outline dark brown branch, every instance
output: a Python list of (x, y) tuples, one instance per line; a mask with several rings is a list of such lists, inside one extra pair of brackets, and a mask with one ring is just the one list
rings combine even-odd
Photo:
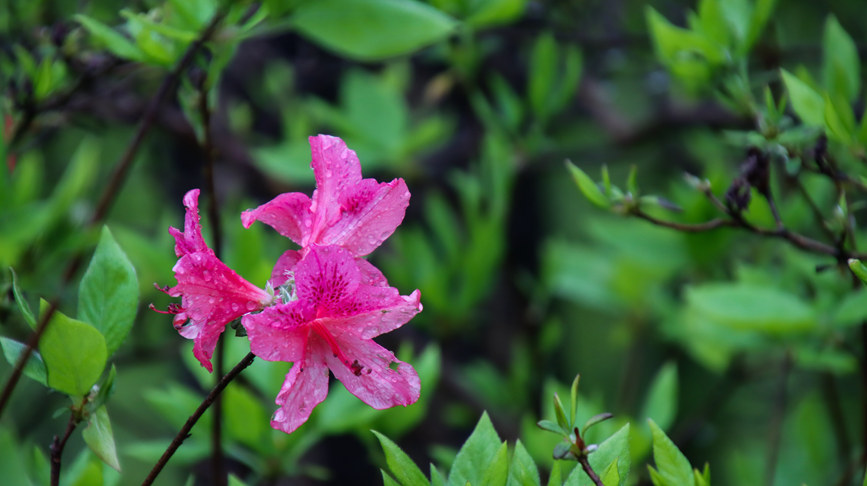
[(592, 468), (589, 463), (588, 456), (582, 454), (578, 459), (578, 461), (581, 465), (584, 471), (590, 478), (596, 486), (605, 486), (602, 481)]
[(192, 415), (188, 418), (186, 422), (172, 441), (162, 456), (142, 483), (142, 486), (151, 485), (172, 456), (190, 434), (190, 432), (195, 424), (230, 382), (242, 371), (252, 363), (255, 357), (252, 353), (248, 353), (237, 365), (224, 376), (220, 380)]
[[(214, 17), (198, 39), (191, 44), (175, 68), (165, 79), (149, 105), (134, 137), (116, 166), (94, 213), (86, 225), (91, 228), (104, 220), (111, 204), (119, 191), (146, 134), (152, 126), (159, 107), (174, 89), (180, 75), (189, 64), (195, 54), (206, 40), (210, 38), (226, 14), (221, 10)], [(0, 395), (0, 415), (1, 417), (14, 389), (20, 379), (25, 364), (32, 354), (59, 304), (60, 296), (51, 300), (46, 312), (42, 315), (36, 328), (30, 337)], [(79, 253), (68, 266), (62, 281), (65, 284), (69, 283), (84, 260), (84, 253)]]
[(60, 479), (62, 454), (66, 444), (72, 433), (81, 420), (81, 412), (86, 402), (86, 397), (77, 408), (72, 408), (65, 432), (62, 439), (55, 435), (50, 446), (50, 461), (51, 465), (50, 482), (51, 486), (58, 486), (60, 483)]
[[(211, 112), (208, 102), (208, 79), (198, 79), (193, 81), (199, 83), (198, 109), (201, 120), (203, 137), (201, 143), (205, 158), (204, 171), (205, 180), (210, 194), (208, 209), (209, 217), (213, 230), (213, 249), (217, 258), (221, 257), (222, 241), (215, 180), (215, 166), (216, 150), (213, 144), (211, 125)], [(213, 483), (217, 486), (225, 486), (227, 482), (222, 446), (222, 400), (219, 396), (214, 400), (212, 417), (212, 467)], [(224, 374), (225, 338), (221, 335), (216, 344), (215, 355), (215, 378)]]

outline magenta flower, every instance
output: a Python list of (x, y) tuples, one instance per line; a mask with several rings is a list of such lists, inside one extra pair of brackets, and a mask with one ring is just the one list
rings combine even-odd
[(301, 246), (301, 254), (297, 255), (291, 250), (280, 259), (290, 259), (288, 263), (277, 263), (283, 267), (288, 267), (306, 253), (311, 245), (335, 245), (343, 247), (356, 257), (369, 254), (391, 235), (404, 218), (410, 195), (403, 179), (396, 179), (387, 183), (379, 183), (373, 179), (362, 179), (360, 163), (355, 152), (349, 149), (340, 138), (324, 135), (309, 138), (312, 155), (311, 167), (314, 171), (317, 187), (311, 198), (301, 193), (288, 193), (282, 194), (255, 209), (244, 211), (241, 216), (244, 226), (248, 228), (256, 221), (263, 222)]
[(364, 259), (356, 258), (346, 249), (336, 246), (310, 245), (306, 255), (294, 267), (294, 272), (284, 275), (278, 289), (285, 295), (284, 302), (244, 316), (242, 322), (247, 331), (252, 353), (266, 360), (294, 362), (275, 401), (280, 407), (272, 418), (271, 426), (289, 434), (305, 422), (315, 406), (327, 396), (329, 369), (349, 391), (373, 408), (382, 409), (398, 405), (408, 406), (418, 400), (420, 385), (418, 375), (410, 365), (396, 359), (393, 353), (374, 342), (372, 338), (400, 327), (422, 309), (418, 289), (408, 296), (401, 296), (395, 288), (390, 287), (381, 272)]
[(211, 359), (218, 339), (228, 323), (244, 314), (261, 309), (272, 302), (273, 296), (242, 278), (220, 261), (206, 244), (202, 236), (198, 207), (199, 189), (192, 189), (183, 198), (186, 209), (184, 232), (172, 227), (169, 231), (176, 241), (175, 252), (179, 259), (173, 268), (178, 285), (171, 288), (159, 288), (172, 297), (182, 297), (181, 305), (171, 304), (166, 313), (174, 314), (173, 324), (182, 336), (194, 340), (194, 355), (208, 371), (212, 371)]

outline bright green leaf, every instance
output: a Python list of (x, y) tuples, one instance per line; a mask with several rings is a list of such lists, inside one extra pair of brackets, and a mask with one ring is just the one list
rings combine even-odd
[(78, 317), (82, 320), (91, 324), (103, 334), (109, 355), (113, 354), (121, 344), (133, 325), (138, 305), (138, 284), (134, 267), (117, 243), (108, 228), (104, 226), (97, 247), (89, 265), (81, 281), (79, 290)]
[(372, 431), (379, 441), (385, 454), (387, 464), (391, 472), (402, 486), (425, 486), (429, 484), (426, 477), (409, 456), (404, 453), (399, 446), (388, 438), (376, 431)]
[(18, 277), (14, 270), (10, 266), (10, 271), (12, 275), (12, 288), (14, 297), (17, 305), (25, 320), (31, 329), (35, 329), (37, 324), (33, 313), (27, 300), (25, 299), (18, 283)]
[(96, 455), (104, 462), (111, 467), (118, 471), (121, 470), (117, 455), (116, 447), (111, 425), (107, 411), (105, 406), (101, 406), (89, 417), (88, 424), (82, 434), (85, 442)]
[(694, 476), (692, 468), (688, 460), (664, 432), (652, 419), (648, 419), (652, 434), (653, 446), (653, 454), (656, 470), (648, 465), (649, 471), (661, 482), (653, 481), (660, 486), (694, 486)]
[(828, 137), (850, 146), (854, 142), (856, 135), (856, 123), (852, 109), (847, 102), (842, 102), (842, 98), (838, 98), (837, 102), (832, 101), (829, 95), (825, 93), (824, 100), (824, 114)]
[(509, 467), (507, 486), (540, 486), (541, 482), (538, 469), (534, 461), (520, 440), (517, 440), (511, 463)]
[(659, 369), (651, 384), (645, 402), (641, 418), (653, 418), (660, 427), (664, 429), (668, 428), (672, 423), (677, 412), (678, 396), (678, 380), (677, 367), (675, 362), (668, 362)]
[(789, 94), (794, 111), (803, 122), (810, 125), (823, 128), (825, 127), (825, 114), (824, 101), (821, 95), (814, 90), (807, 84), (792, 74), (785, 70), (781, 70), (781, 74)]
[(783, 334), (807, 331), (816, 325), (816, 317), (812, 309), (801, 299), (780, 289), (757, 284), (735, 283), (712, 283), (688, 288), (686, 292), (686, 299), (690, 306), (704, 316), (714, 321), (738, 330), (751, 330), (777, 334)]
[(861, 280), (867, 284), (867, 267), (858, 259), (853, 258), (848, 260), (848, 265), (851, 271)]
[(484, 471), (479, 482), (470, 484), (479, 484), (482, 486), (501, 486), (505, 484), (509, 473), (509, 453), (507, 444), (504, 440), (489, 464), (479, 464), (478, 467)]
[[(31, 354), (22, 371), (24, 375), (42, 384), (47, 386), (47, 374), (45, 364), (40, 354), (34, 350)], [(0, 337), (0, 345), (7, 361), (14, 366), (17, 362), (26, 347), (26, 344), (4, 337)]]
[(121, 58), (133, 61), (143, 61), (145, 57), (142, 51), (130, 40), (112, 28), (96, 20), (81, 14), (77, 14), (74, 18), (86, 28), (91, 34), (94, 37), (111, 52)]
[(621, 483), (620, 478), (618, 466), (619, 460), (616, 458), (614, 462), (613, 462), (602, 472), (601, 477), (603, 484), (608, 485), (618, 485)]
[[(39, 344), (39, 348), (46, 366), (48, 386), (72, 396), (82, 396), (88, 393), (103, 372), (107, 357), (105, 340), (99, 331), (87, 323), (70, 318), (59, 311), (55, 311)], [(43, 300), (40, 306), (40, 314), (44, 313), (49, 305)]]
[(457, 24), (454, 20), (431, 6), (412, 0), (321, 0), (302, 4), (294, 13), (291, 21), (300, 33), (325, 47), (351, 58), (367, 61), (373, 61), (411, 53), (421, 48), (447, 38), (454, 30)]
[(573, 178), (579, 189), (590, 202), (602, 208), (606, 208), (610, 207), (610, 202), (593, 180), (583, 171), (570, 161), (567, 161), (567, 166)]
[(853, 40), (842, 27), (834, 15), (829, 15), (826, 21), (823, 38), (823, 54), (822, 79), (824, 88), (834, 97), (839, 97), (848, 102), (854, 101), (860, 89), (860, 63), (857, 48)]
[(482, 415), (473, 432), (460, 449), (456, 457), (449, 475), (449, 484), (462, 486), (468, 482), (472, 484), (481, 484), (483, 469), (492, 462), (501, 446), (501, 441), (489, 417), (485, 411)]
[(543, 120), (549, 116), (551, 108), (550, 103), (551, 96), (554, 92), (555, 83), (558, 79), (557, 72), (558, 53), (556, 41), (550, 32), (546, 32), (538, 38), (534, 44), (530, 60), (529, 76), (527, 89), (530, 106), (536, 117)]
[(753, 8), (748, 29), (741, 51), (742, 53), (746, 53), (753, 45), (757, 41), (775, 8), (777, 0), (757, 0)]

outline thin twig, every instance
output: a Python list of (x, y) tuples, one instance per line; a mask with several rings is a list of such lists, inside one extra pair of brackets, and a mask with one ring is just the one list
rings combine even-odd
[(248, 353), (236, 366), (225, 375), (221, 379), (195, 411), (187, 420), (149, 474), (142, 483), (142, 486), (151, 485), (171, 457), (189, 435), (193, 427), (199, 419), (230, 382), (244, 369), (252, 363), (255, 357), (252, 353)]
[(50, 481), (51, 486), (58, 486), (60, 482), (61, 465), (62, 455), (64, 449), (67, 442), (77, 425), (81, 420), (81, 410), (84, 406), (86, 402), (86, 396), (77, 410), (72, 408), (65, 432), (62, 439), (55, 435), (50, 446), (50, 460), (51, 464)]
[[(210, 38), (225, 15), (225, 11), (219, 11), (197, 40), (191, 44), (175, 68), (165, 79), (149, 105), (134, 137), (116, 166), (95, 210), (87, 224), (88, 228), (96, 225), (105, 219), (109, 208), (120, 189), (146, 133), (152, 126), (159, 107), (173, 90), (180, 75), (191, 61), (194, 55), (206, 40)], [(25, 364), (32, 354), (59, 304), (60, 297), (58, 296), (51, 300), (46, 312), (42, 315), (36, 328), (30, 337), (0, 395), (0, 415), (1, 417), (14, 389), (20, 379)], [(69, 283), (84, 260), (84, 253), (79, 253), (68, 266), (62, 281), (65, 284)]]
[[(210, 222), (213, 229), (213, 249), (217, 258), (222, 256), (222, 235), (218, 207), (215, 179), (215, 167), (216, 151), (213, 143), (211, 125), (211, 113), (208, 101), (208, 92), (207, 79), (193, 81), (200, 82), (199, 90), (198, 109), (201, 119), (203, 133), (202, 148), (205, 157), (204, 172), (205, 179), (210, 195), (208, 210)], [(225, 486), (227, 482), (222, 446), (222, 399), (218, 396), (213, 404), (212, 417), (212, 467), (213, 483), (217, 486)], [(221, 377), (224, 371), (225, 339), (221, 337), (217, 340), (215, 352), (215, 377)]]
[(581, 465), (584, 471), (590, 478), (596, 486), (605, 486), (602, 481), (592, 468), (586, 455), (581, 455), (578, 459), (578, 461)]

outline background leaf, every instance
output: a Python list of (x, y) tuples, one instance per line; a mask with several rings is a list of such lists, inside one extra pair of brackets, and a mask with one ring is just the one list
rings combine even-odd
[(134, 267), (117, 243), (108, 228), (104, 227), (101, 234), (99, 243), (88, 267), (81, 281), (79, 290), (78, 317), (92, 325), (104, 335), (108, 356), (113, 354), (122, 343), (132, 326), (136, 316), (138, 301), (138, 283)]

